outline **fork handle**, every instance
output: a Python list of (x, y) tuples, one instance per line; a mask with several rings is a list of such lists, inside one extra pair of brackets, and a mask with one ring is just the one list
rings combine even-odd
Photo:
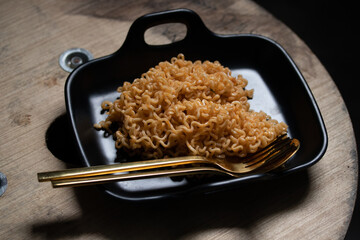
[(51, 181), (54, 188), (67, 187), (77, 187), (90, 185), (103, 184), (117, 181), (134, 180), (142, 179), (146, 178), (163, 177), (169, 177), (178, 176), (199, 174), (210, 173), (224, 174), (229, 175), (233, 177), (239, 177), (239, 175), (233, 174), (222, 170), (217, 168), (205, 166), (198, 167), (188, 167), (168, 169), (164, 169), (149, 171), (145, 171), (125, 173), (114, 175), (106, 175), (86, 177), (66, 179), (54, 180)]
[(100, 165), (88, 167), (67, 169), (65, 170), (46, 172), (38, 173), (38, 181), (40, 182), (56, 180), (74, 178), (87, 177), (106, 174), (110, 174), (114, 173), (135, 171), (149, 169), (164, 167), (173, 166), (183, 165), (195, 163), (205, 163), (209, 162), (204, 158), (199, 156), (184, 156), (186, 157), (167, 158), (141, 161), (122, 163), (113, 164), (107, 165)]

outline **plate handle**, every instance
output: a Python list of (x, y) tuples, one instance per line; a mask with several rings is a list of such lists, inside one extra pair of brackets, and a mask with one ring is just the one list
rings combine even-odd
[[(153, 13), (145, 15), (139, 18), (134, 21), (130, 28), (127, 36), (123, 45), (120, 49), (127, 48), (133, 49), (146, 48), (150, 48), (155, 46), (149, 45), (145, 42), (145, 31), (150, 28), (159, 25), (169, 23), (180, 23), (184, 24), (187, 28), (187, 30), (185, 38), (177, 42), (190, 41), (194, 42), (199, 41), (205, 37), (209, 37), (213, 35), (213, 34), (205, 25), (199, 16), (194, 11), (187, 9), (174, 9), (176, 10), (171, 10)], [(157, 48), (171, 45), (172, 43), (164, 45), (156, 45)]]

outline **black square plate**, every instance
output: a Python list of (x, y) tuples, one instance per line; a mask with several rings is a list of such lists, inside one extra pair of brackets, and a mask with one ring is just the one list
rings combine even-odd
[[(182, 179), (160, 178), (120, 182), (102, 185), (104, 191), (118, 198), (135, 201), (176, 197), (186, 194), (212, 192), (229, 188), (251, 180), (265, 180), (279, 177), (292, 172), (307, 168), (317, 162), (325, 153), (327, 145), (327, 133), (320, 112), (313, 96), (305, 80), (292, 60), (283, 48), (272, 40), (262, 36), (250, 34), (230, 35), (219, 35), (212, 32), (205, 26), (199, 16), (191, 10), (179, 9), (146, 15), (136, 20), (132, 25), (123, 46), (116, 52), (108, 56), (94, 60), (80, 66), (69, 75), (65, 87), (66, 107), (84, 166), (89, 166), (113, 163), (119, 159), (112, 137), (106, 137), (103, 131), (95, 131), (93, 124), (105, 119), (105, 114), (101, 113), (101, 102), (105, 100), (114, 101), (118, 95), (115, 89), (126, 81), (132, 81), (150, 68), (162, 61), (169, 60), (180, 53), (184, 53), (186, 60), (208, 60), (213, 61), (218, 60), (221, 64), (230, 68), (234, 75), (241, 74), (249, 81), (248, 89), (254, 88), (254, 97), (250, 102), (251, 108), (258, 111), (263, 110), (275, 119), (286, 122), (289, 127), (289, 135), (300, 140), (301, 144), (300, 150), (292, 157), (281, 171), (275, 171), (264, 174), (248, 175), (241, 178), (233, 179), (221, 177), (200, 179), (180, 178)], [(144, 34), (147, 29), (165, 23), (181, 23), (186, 26), (187, 32), (184, 39), (170, 44), (157, 46), (149, 45), (144, 41)]]

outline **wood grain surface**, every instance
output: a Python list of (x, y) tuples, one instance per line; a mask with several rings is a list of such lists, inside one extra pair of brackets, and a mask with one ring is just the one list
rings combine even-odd
[[(0, 171), (7, 176), (8, 187), (4, 195), (0, 197), (0, 239), (340, 239), (344, 238), (353, 210), (356, 191), (357, 174), (357, 156), (354, 135), (348, 113), (338, 89), (318, 59), (296, 34), (256, 4), (248, 0), (202, 1), (154, 1), (146, 0), (100, 1), (88, 0), (74, 1), (16, 0), (12, 1), (0, 0), (0, 110)], [(227, 192), (196, 197), (188, 196), (183, 199), (163, 202), (139, 203), (120, 202), (105, 196), (94, 187), (70, 189), (52, 189), (49, 184), (37, 183), (37, 172), (62, 169), (70, 166), (58, 158), (76, 158), (71, 152), (71, 147), (61, 156), (50, 151), (46, 136), (54, 121), (65, 114), (64, 83), (68, 74), (58, 66), (58, 57), (64, 51), (75, 46), (90, 50), (96, 58), (110, 54), (121, 46), (132, 23), (136, 18), (148, 13), (177, 8), (189, 8), (198, 13), (210, 30), (221, 34), (255, 33), (270, 37), (282, 45), (289, 53), (303, 74), (315, 97), (325, 122), (329, 139), (328, 149), (322, 160), (307, 170), (278, 180), (248, 184)], [(178, 34), (166, 28), (150, 32), (149, 39), (160, 42), (174, 40)], [(69, 141), (59, 141), (58, 146), (65, 146)]]

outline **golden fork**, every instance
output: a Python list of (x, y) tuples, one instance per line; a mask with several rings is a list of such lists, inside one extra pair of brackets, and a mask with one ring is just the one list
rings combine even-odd
[[(68, 187), (75, 187), (108, 183), (118, 181), (133, 180), (156, 177), (168, 177), (209, 173), (214, 174), (221, 174), (230, 176), (236, 178), (245, 176), (245, 174), (233, 173), (220, 168), (209, 166), (191, 166), (189, 167), (182, 167), (178, 168), (164, 169), (145, 171), (134, 172), (119, 174), (112, 175), (112, 174), (92, 176), (88, 177), (72, 178), (56, 180), (51, 180), (53, 188)], [(275, 169), (279, 167), (284, 164), (287, 160), (291, 158), (299, 148), (299, 142), (296, 140), (294, 144), (287, 148), (282, 150), (281, 153), (276, 154), (276, 157), (269, 159), (262, 165), (256, 169), (253, 169), (252, 174), (256, 174), (265, 173)]]
[[(267, 167), (271, 170), (281, 165), (291, 157), (298, 149), (301, 143), (296, 139), (291, 139), (285, 135), (278, 138), (265, 148), (255, 154), (242, 159), (241, 162), (228, 159), (207, 159), (203, 157), (195, 156), (172, 158), (160, 159), (134, 162), (78, 168), (50, 172), (38, 173), (38, 179), (40, 182), (47, 181), (52, 181), (54, 187), (58, 187), (60, 183), (65, 182), (71, 186), (71, 181), (82, 182), (90, 181), (97, 184), (102, 181), (101, 179), (106, 182), (111, 181), (116, 181), (134, 178), (152, 177), (157, 175), (183, 175), (186, 171), (194, 173), (199, 172), (200, 169), (191, 168), (183, 168), (177, 172), (173, 169), (173, 171), (167, 170), (161, 170), (144, 173), (131, 173), (116, 175), (109, 175), (114, 173), (127, 172), (149, 169), (159, 168), (173, 166), (193, 164), (203, 164), (216, 166), (210, 169), (217, 169), (230, 174), (243, 174), (253, 171), (262, 166), (264, 171)], [(209, 169), (201, 169), (206, 171), (213, 171)], [(79, 180), (83, 177), (83, 181)], [(89, 179), (91, 176), (92, 180)]]

